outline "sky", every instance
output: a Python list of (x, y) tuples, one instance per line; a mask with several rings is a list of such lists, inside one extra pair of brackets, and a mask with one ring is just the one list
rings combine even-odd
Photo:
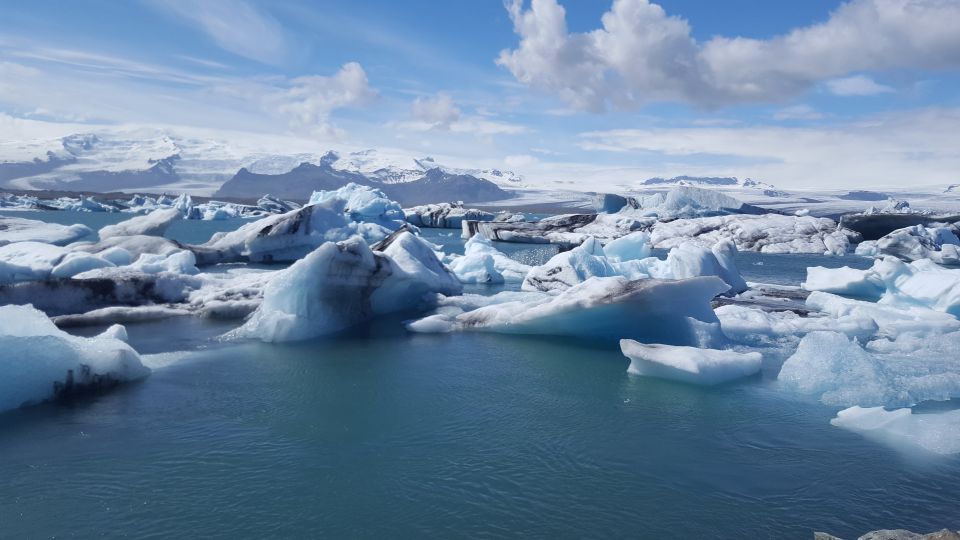
[(594, 188), (635, 183), (653, 176), (695, 175), (752, 177), (782, 187), (882, 187), (960, 182), (960, 31), (960, 0), (806, 0), (802, 2), (661, 0), (459, 0), (356, 1), (256, 0), (36, 0), (5, 3), (0, 21), (0, 128), (10, 138), (21, 120), (87, 126), (119, 125), (184, 126), (227, 134), (236, 132), (293, 137), (312, 148), (391, 148), (416, 156), (435, 155), (457, 165), (511, 169), (533, 180)]

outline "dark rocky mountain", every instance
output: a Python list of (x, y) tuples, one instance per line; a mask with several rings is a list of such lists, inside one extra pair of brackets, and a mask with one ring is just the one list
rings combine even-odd
[(449, 201), (478, 202), (508, 199), (512, 194), (487, 180), (464, 174), (453, 174), (436, 167), (426, 171), (422, 177), (412, 181), (391, 183), (355, 172), (334, 169), (328, 160), (322, 160), (319, 165), (303, 163), (289, 172), (274, 175), (253, 173), (243, 168), (233, 177), (222, 185), (214, 197), (257, 197), (266, 192), (281, 198), (295, 200), (307, 200), (313, 191), (337, 189), (350, 182), (380, 189), (391, 198), (406, 206)]

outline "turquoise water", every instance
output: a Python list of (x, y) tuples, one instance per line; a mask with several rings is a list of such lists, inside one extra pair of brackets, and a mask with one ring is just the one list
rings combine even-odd
[[(884, 526), (931, 530), (960, 522), (960, 458), (908, 457), (828, 424), (836, 410), (784, 394), (773, 381), (784, 352), (767, 351), (763, 375), (712, 390), (627, 375), (628, 362), (615, 348), (568, 340), (483, 334), (415, 335), (403, 330), (403, 316), (377, 320), (340, 336), (292, 345), (223, 344), (213, 339), (231, 324), (185, 318), (128, 326), (132, 345), (145, 354), (184, 349), (188, 353), (142, 382), (107, 395), (66, 405), (47, 405), (0, 415), (0, 537), (205, 537), (228, 538), (311, 537), (453, 537), (810, 538), (814, 529), (850, 537)], [(749, 280), (761, 275), (800, 280), (805, 265), (851, 263), (855, 258), (744, 255), (740, 266)], [(450, 231), (425, 231), (430, 238)], [(526, 252), (533, 259), (549, 254)]]

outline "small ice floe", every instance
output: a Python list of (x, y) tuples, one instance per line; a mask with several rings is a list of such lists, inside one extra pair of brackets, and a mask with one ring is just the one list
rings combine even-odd
[(627, 338), (619, 342), (622, 353), (632, 361), (627, 371), (635, 375), (646, 376), (672, 380), (699, 385), (714, 385), (749, 376), (759, 372), (763, 356), (758, 352), (749, 352), (743, 353), (731, 350), (708, 349), (693, 347), (641, 343)]

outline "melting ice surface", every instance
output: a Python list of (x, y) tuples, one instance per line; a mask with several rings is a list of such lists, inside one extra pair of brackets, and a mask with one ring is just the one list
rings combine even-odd
[[(860, 434), (883, 423), (888, 433), (928, 433), (930, 424), (905, 415), (837, 414), (839, 407), (785, 393), (776, 377), (789, 352), (765, 349), (760, 376), (707, 388), (627, 374), (629, 363), (615, 343), (600, 346), (561, 338), (480, 333), (410, 334), (404, 329), (405, 315), (375, 319), (338, 336), (284, 345), (255, 343), (227, 344), (215, 340), (237, 324), (185, 316), (127, 326), (129, 343), (153, 372), (147, 379), (104, 396), (64, 405), (46, 405), (0, 415), (0, 536), (91, 536), (150, 533), (160, 537), (288, 537), (507, 536), (590, 536), (807, 538), (815, 528), (849, 538), (882, 525), (932, 531), (956, 513), (960, 460), (955, 455), (918, 460)], [(870, 268), (868, 259), (739, 253), (736, 262), (747, 281), (797, 285), (806, 279), (806, 266)], [(193, 244), (244, 222), (175, 222), (167, 234)], [(529, 265), (542, 264), (557, 252), (553, 246), (497, 245), (498, 249)], [(423, 235), (449, 252), (463, 252), (459, 231), (423, 229)], [(493, 285), (464, 285), (465, 292), (481, 295), (520, 288), (519, 282)], [(95, 231), (111, 223), (98, 214), (70, 215)], [(92, 337), (106, 329), (94, 326), (70, 331)], [(59, 214), (19, 215), (34, 220)]]

